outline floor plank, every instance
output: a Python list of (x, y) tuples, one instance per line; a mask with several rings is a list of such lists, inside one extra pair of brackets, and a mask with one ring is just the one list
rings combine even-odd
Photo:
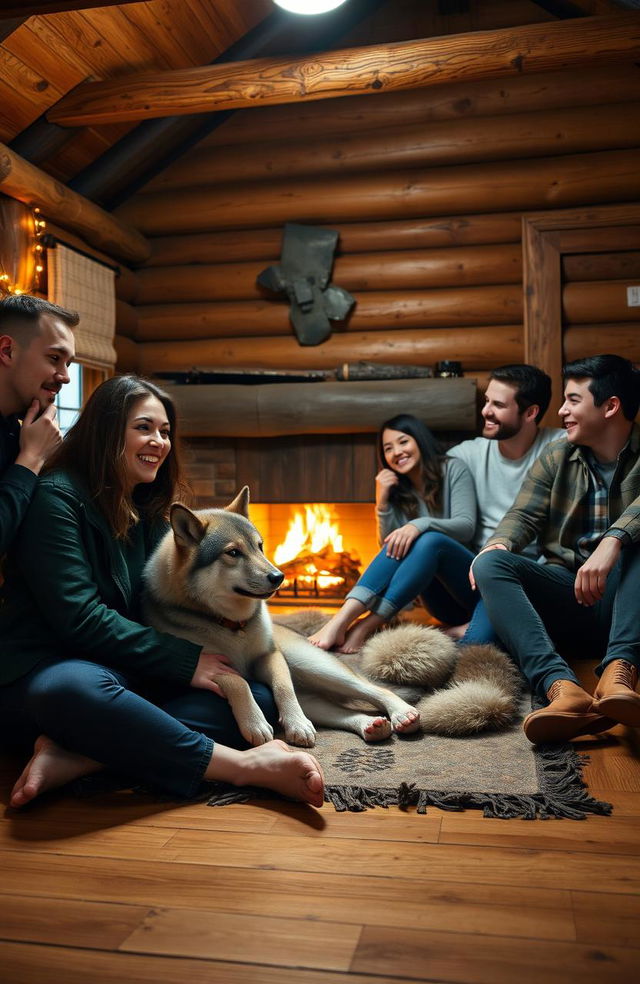
[[(334, 838), (321, 842), (300, 842), (296, 837), (270, 835), (264, 841), (256, 836), (249, 841), (239, 835), (220, 833), (213, 839), (198, 830), (177, 831), (162, 851), (166, 860), (231, 866), (272, 867), (280, 869), (338, 873), (349, 870), (356, 874), (387, 872), (392, 865), (398, 878), (462, 881), (471, 883), (486, 882), (489, 867), (491, 881), (497, 885), (518, 885), (524, 882), (537, 887), (555, 885), (557, 878), (557, 855), (552, 851), (439, 844), (402, 844), (401, 849), (395, 841), (390, 852), (384, 842), (362, 842), (354, 852), (352, 840)], [(563, 866), (563, 888), (588, 890), (597, 876), (601, 890), (609, 892), (634, 892), (640, 880), (640, 857), (610, 856), (605, 867), (600, 856), (576, 852), (566, 854)]]
[(16, 895), (0, 895), (0, 925), (2, 938), (14, 941), (50, 943), (74, 947), (87, 947), (105, 949), (117, 949), (141, 924), (150, 911), (147, 907), (121, 904), (80, 901), (48, 897), (35, 898)]
[(535, 933), (539, 939), (575, 939), (570, 893), (558, 887), (554, 890), (501, 886), (498, 892), (494, 885), (472, 885), (442, 881), (411, 883), (397, 878), (392, 870), (387, 878), (343, 875), (326, 878), (313, 873), (253, 870), (249, 882), (244, 868), (217, 868), (201, 865), (127, 861), (125, 868), (110, 859), (93, 859), (89, 869), (83, 858), (48, 857), (45, 867), (37, 855), (18, 856), (10, 852), (0, 852), (3, 890), (28, 895), (54, 894), (61, 898), (116, 901), (125, 899), (138, 905), (194, 908), (210, 912), (219, 911), (360, 924), (365, 911), (368, 924), (457, 931), (461, 924), (478, 933), (523, 936)]
[(220, 984), (398, 984), (398, 977), (376, 974), (374, 980), (368, 975), (315, 971), (308, 968), (271, 967), (267, 966), (198, 959), (167, 958), (125, 953), (110, 953), (61, 947), (46, 947), (0, 942), (0, 963), (6, 984), (101, 984)]
[(538, 984), (566, 984), (569, 972), (583, 984), (628, 984), (638, 977), (638, 952), (611, 946), (599, 947), (579, 944), (547, 942), (543, 947), (538, 942), (503, 937), (498, 939), (465, 934), (424, 933), (409, 929), (384, 932), (378, 927), (364, 929), (352, 968), (355, 972), (388, 974), (464, 984)]
[[(588, 943), (640, 948), (640, 935), (637, 930), (640, 923), (640, 897), (608, 895), (596, 891), (572, 893), (572, 906), (574, 914), (577, 941)], [(638, 958), (638, 972), (640, 975), (640, 953)]]
[(219, 912), (212, 918), (211, 913), (190, 909), (162, 909), (152, 911), (120, 946), (120, 950), (160, 955), (187, 956), (270, 965), (347, 971), (350, 965), (362, 930), (361, 925), (325, 921), (242, 915)]
[(614, 822), (608, 816), (592, 816), (581, 823), (580, 836), (576, 836), (575, 826), (564, 820), (550, 819), (543, 824), (515, 819), (507, 821), (489, 818), (450, 815), (442, 818), (440, 843), (491, 846), (580, 852), (603, 853), (636, 856), (640, 855), (640, 824), (637, 817), (616, 817)]

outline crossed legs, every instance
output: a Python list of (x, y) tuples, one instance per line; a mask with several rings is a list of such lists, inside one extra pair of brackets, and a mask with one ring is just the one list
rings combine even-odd
[[(125, 676), (113, 670), (87, 661), (73, 660), (44, 664), (14, 684), (0, 689), (0, 714), (6, 709), (5, 724), (16, 723), (24, 729), (26, 721), (32, 733), (39, 733), (32, 756), (12, 792), (11, 805), (18, 808), (44, 792), (106, 766), (134, 781), (161, 788), (180, 797), (193, 795), (203, 779), (228, 781), (236, 785), (259, 785), (318, 806), (323, 803), (323, 779), (319, 764), (309, 753), (290, 749), (283, 742), (274, 741), (249, 749), (234, 727), (227, 728), (229, 709), (224, 700), (209, 692), (186, 688), (168, 701), (172, 709), (203, 729), (198, 731), (131, 689)], [(251, 687), (266, 716), (276, 723), (276, 711), (268, 689), (256, 683)], [(225, 739), (239, 746), (223, 743)]]

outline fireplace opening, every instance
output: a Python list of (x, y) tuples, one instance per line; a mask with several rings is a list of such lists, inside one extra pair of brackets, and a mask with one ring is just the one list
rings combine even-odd
[(285, 579), (277, 594), (271, 601), (271, 605), (292, 607), (315, 605), (338, 606), (378, 551), (373, 503), (284, 503), (270, 504), (252, 503), (250, 510), (252, 520), (263, 534), (265, 554), (285, 573)]

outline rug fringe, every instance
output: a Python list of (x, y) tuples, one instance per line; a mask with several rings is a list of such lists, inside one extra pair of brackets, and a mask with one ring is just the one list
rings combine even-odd
[[(452, 812), (460, 812), (470, 808), (481, 809), (484, 817), (500, 819), (524, 819), (529, 820), (554, 818), (584, 820), (589, 815), (611, 815), (612, 805), (588, 795), (581, 771), (589, 756), (580, 755), (571, 747), (547, 745), (536, 748), (536, 759), (542, 792), (528, 795), (468, 792), (464, 791), (446, 792), (418, 788), (415, 783), (403, 783), (395, 789), (345, 785), (330, 785), (325, 788), (325, 800), (333, 805), (337, 812), (361, 812), (376, 807), (398, 806), (404, 810), (414, 806), (418, 814), (426, 814), (428, 805)], [(238, 787), (218, 783), (208, 787), (208, 806), (223, 806), (232, 803), (245, 803), (251, 800), (277, 797), (276, 793), (254, 787)]]

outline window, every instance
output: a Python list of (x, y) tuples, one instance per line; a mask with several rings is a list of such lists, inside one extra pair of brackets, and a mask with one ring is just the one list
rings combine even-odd
[(58, 420), (61, 431), (64, 435), (75, 422), (82, 406), (82, 366), (74, 361), (69, 367), (70, 382), (62, 387), (56, 398), (55, 404), (58, 412)]

